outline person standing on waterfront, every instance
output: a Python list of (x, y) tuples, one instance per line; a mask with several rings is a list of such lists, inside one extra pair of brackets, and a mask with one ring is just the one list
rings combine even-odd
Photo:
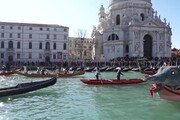
[(123, 75), (120, 67), (117, 72), (117, 80), (121, 80), (120, 76)]
[(96, 80), (99, 80), (99, 76), (101, 75), (98, 67), (96, 67), (96, 73), (95, 71)]

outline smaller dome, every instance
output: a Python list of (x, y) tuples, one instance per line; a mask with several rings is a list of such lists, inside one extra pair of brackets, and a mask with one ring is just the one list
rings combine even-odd
[(103, 6), (104, 5), (101, 5), (100, 12), (104, 12), (105, 10)]

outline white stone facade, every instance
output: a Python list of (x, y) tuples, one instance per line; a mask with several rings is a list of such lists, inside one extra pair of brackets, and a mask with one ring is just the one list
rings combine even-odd
[(171, 45), (172, 45), (171, 41), (172, 31), (171, 33), (170, 23), (167, 23), (166, 19), (161, 20), (161, 17), (157, 13), (152, 7), (151, 0), (110, 0), (108, 11), (106, 13), (103, 6), (101, 6), (99, 14), (99, 25), (93, 28), (92, 37), (95, 41), (95, 53), (96, 59), (104, 59), (108, 60), (119, 57), (144, 57), (148, 58), (157, 57), (171, 57)]
[(22, 61), (27, 62), (27, 61), (32, 62), (44, 62), (48, 61), (55, 62), (68, 59), (68, 44), (69, 28), (64, 26), (56, 25), (40, 24), (20, 23), (0, 22), (0, 64), (3, 64), (10, 61), (13, 62), (19, 62), (17, 61), (24, 62)]

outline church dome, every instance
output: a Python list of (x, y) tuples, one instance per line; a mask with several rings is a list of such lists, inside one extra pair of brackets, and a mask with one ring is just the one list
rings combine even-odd
[(131, 1), (129, 2), (138, 1), (151, 2), (151, 0), (110, 0), (110, 4), (120, 2), (126, 2)]
[(151, 6), (152, 5), (151, 0), (110, 0), (109, 5), (109, 9), (113, 9), (120, 8), (122, 5), (122, 7), (126, 4), (132, 4), (130, 5), (137, 4), (143, 4), (147, 6)]

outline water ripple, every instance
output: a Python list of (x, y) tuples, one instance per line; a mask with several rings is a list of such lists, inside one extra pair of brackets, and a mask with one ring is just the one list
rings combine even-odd
[[(32, 120), (94, 120), (114, 120), (118, 119), (131, 120), (144, 120), (161, 119), (166, 120), (173, 119), (180, 118), (179, 112), (180, 108), (180, 104), (165, 101), (156, 96), (154, 98), (150, 97), (149, 93), (149, 89), (150, 85), (146, 84), (142, 85), (120, 86), (92, 86), (86, 85), (81, 82), (78, 77), (73, 78), (58, 78), (57, 83), (53, 86), (33, 92), (21, 95), (14, 96), (2, 98), (0, 100), (0, 120), (25, 120), (23, 119)], [(10, 77), (0, 77), (1, 87), (12, 86), (22, 82), (27, 82), (31, 81), (44, 80), (43, 78), (34, 79), (21, 76), (17, 75), (13, 75)], [(111, 78), (116, 74), (112, 73), (101, 73), (103, 77)], [(87, 78), (93, 78), (95, 73), (87, 73), (82, 77)], [(129, 77), (134, 77), (136, 73), (124, 73)], [(137, 77), (142, 77), (142, 75), (137, 75)], [(161, 117), (166, 115), (171, 117)]]

